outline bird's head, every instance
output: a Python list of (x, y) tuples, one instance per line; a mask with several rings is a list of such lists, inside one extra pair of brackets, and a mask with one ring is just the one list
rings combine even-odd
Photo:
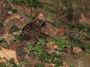
[(43, 12), (39, 12), (36, 16), (36, 24), (40, 26), (41, 27), (45, 26), (46, 25), (45, 21), (46, 23), (46, 17), (44, 16), (46, 16)]
[(35, 24), (39, 26), (40, 27), (42, 27), (46, 25), (46, 21), (45, 21), (38, 19), (35, 21)]

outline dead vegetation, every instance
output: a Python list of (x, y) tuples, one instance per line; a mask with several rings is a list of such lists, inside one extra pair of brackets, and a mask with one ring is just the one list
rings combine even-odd
[(62, 0), (56, 0), (52, 2), (52, 0), (47, 1), (47, 0), (24, 0), (0, 0), (0, 67), (89, 67), (90, 63), (89, 61), (90, 57), (90, 47), (90, 23), (90, 9), (89, 4), (90, 6), (90, 1), (88, 0), (74, 0), (76, 1), (68, 0), (70, 1)]

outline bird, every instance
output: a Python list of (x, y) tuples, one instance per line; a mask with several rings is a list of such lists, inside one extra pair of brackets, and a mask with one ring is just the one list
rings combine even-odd
[(16, 48), (16, 53), (19, 61), (20, 60), (24, 60), (27, 53), (25, 49), (24, 50), (24, 46), (19, 46)]
[(44, 24), (45, 23), (41, 20), (37, 19), (29, 23), (24, 27), (23, 28), (21, 34), (22, 40), (26, 42), (27, 41), (32, 42), (30, 43), (35, 43), (39, 38), (41, 32), (41, 28)]
[(38, 16), (30, 22), (27, 24), (22, 28), (20, 36), (21, 36), (21, 40), (19, 44), (16, 48), (16, 53), (19, 58), (17, 59), (21, 60), (25, 60), (26, 56), (29, 55), (27, 50), (29, 50), (25, 47), (28, 45), (35, 45), (39, 39), (39, 38), (41, 34), (41, 28), (46, 25), (46, 21), (44, 20), (43, 19), (43, 15), (42, 14), (38, 14)]
[[(20, 35), (22, 39), (21, 42), (22, 40), (22, 44), (19, 45), (16, 50), (16, 53), (19, 58), (19, 60), (25, 60), (26, 56), (28, 53), (25, 49), (25, 45), (26, 46), (30, 44), (31, 46), (31, 44), (34, 45), (32, 44), (36, 45), (34, 44), (38, 42), (36, 41), (38, 41), (41, 34), (41, 28), (45, 25), (45, 21), (43, 21), (43, 20), (39, 18), (36, 18), (29, 23), (25, 25), (22, 29), (22, 31)], [(28, 43), (29, 43), (29, 44), (28, 44)]]
[(45, 24), (45, 20), (43, 20), (43, 18), (42, 14), (39, 14), (36, 18), (29, 23), (25, 25), (22, 29), (22, 31), (20, 35), (21, 35), (22, 39), (24, 42), (35, 43), (37, 42), (39, 38), (41, 33), (41, 29)]

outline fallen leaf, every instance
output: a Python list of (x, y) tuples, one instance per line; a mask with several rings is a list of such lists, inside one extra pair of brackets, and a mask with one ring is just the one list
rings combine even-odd
[(53, 42), (47, 42), (46, 47), (46, 49), (50, 50), (54, 50), (58, 48), (58, 46)]
[(55, 64), (51, 63), (45, 63), (45, 67), (55, 67)]
[(14, 38), (15, 39), (13, 35), (11, 34), (6, 33), (6, 34), (3, 35), (4, 40), (9, 44), (13, 42)]
[(23, 28), (25, 24), (26, 26), (27, 23), (23, 17), (17, 14), (13, 14), (11, 15), (4, 21), (4, 25), (5, 33), (9, 33), (10, 30), (12, 26), (16, 26), (20, 28)]
[(55, 67), (55, 64), (51, 63), (50, 65), (49, 63), (49, 67)]
[(73, 53), (74, 53), (78, 54), (82, 52), (82, 49), (78, 47), (73, 47)]
[(5, 60), (10, 60), (12, 57), (17, 65), (19, 62), (18, 57), (17, 59), (16, 51), (14, 51), (14, 50), (1, 47), (0, 54), (0, 59), (1, 57), (0, 62), (1, 63), (5, 63), (7, 61)]
[(56, 35), (63, 35), (66, 31), (66, 29), (62, 27), (63, 28), (60, 28), (57, 30)]
[(85, 17), (83, 13), (81, 13), (81, 17), (79, 21), (80, 24), (85, 24), (90, 25), (90, 16), (89, 18)]

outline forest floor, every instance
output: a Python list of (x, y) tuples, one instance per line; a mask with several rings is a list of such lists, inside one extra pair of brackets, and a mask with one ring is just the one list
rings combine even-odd
[[(29, 43), (28, 44), (28, 45), (24, 47), (25, 48), (20, 50), (25, 50), (27, 53), (24, 60), (21, 59), (24, 59), (17, 55), (17, 45), (21, 45), (24, 43), (20, 41), (20, 36), (19, 36), (22, 30), (22, 28), (30, 22), (31, 22), (33, 17), (31, 16), (35, 16), (35, 12), (36, 14), (40, 10), (43, 15), (43, 9), (36, 9), (32, 7), (26, 7), (25, 5), (21, 4), (20, 5), (16, 4), (12, 4), (15, 10), (14, 11), (16, 12), (12, 13), (11, 11), (8, 12), (9, 14), (6, 19), (5, 19), (3, 23), (0, 23), (0, 64), (1, 62), (0, 67), (90, 67), (90, 16), (85, 16), (82, 12), (80, 16), (81, 18), (79, 20), (79, 24), (78, 24), (73, 21), (72, 23), (70, 22), (66, 22), (66, 18), (65, 17), (63, 22), (63, 20), (58, 20), (59, 18), (58, 16), (52, 17), (55, 15), (51, 14), (47, 17), (46, 25), (45, 26), (41, 28), (41, 33), (42, 31), (45, 35), (40, 34), (42, 35), (41, 36), (38, 40), (36, 44), (34, 46)], [(50, 14), (48, 13), (44, 11), (44, 13)], [(6, 46), (10, 45), (9, 46), (9, 47)], [(13, 26), (13, 30), (12, 28)], [(11, 30), (11, 34), (10, 32)]]

